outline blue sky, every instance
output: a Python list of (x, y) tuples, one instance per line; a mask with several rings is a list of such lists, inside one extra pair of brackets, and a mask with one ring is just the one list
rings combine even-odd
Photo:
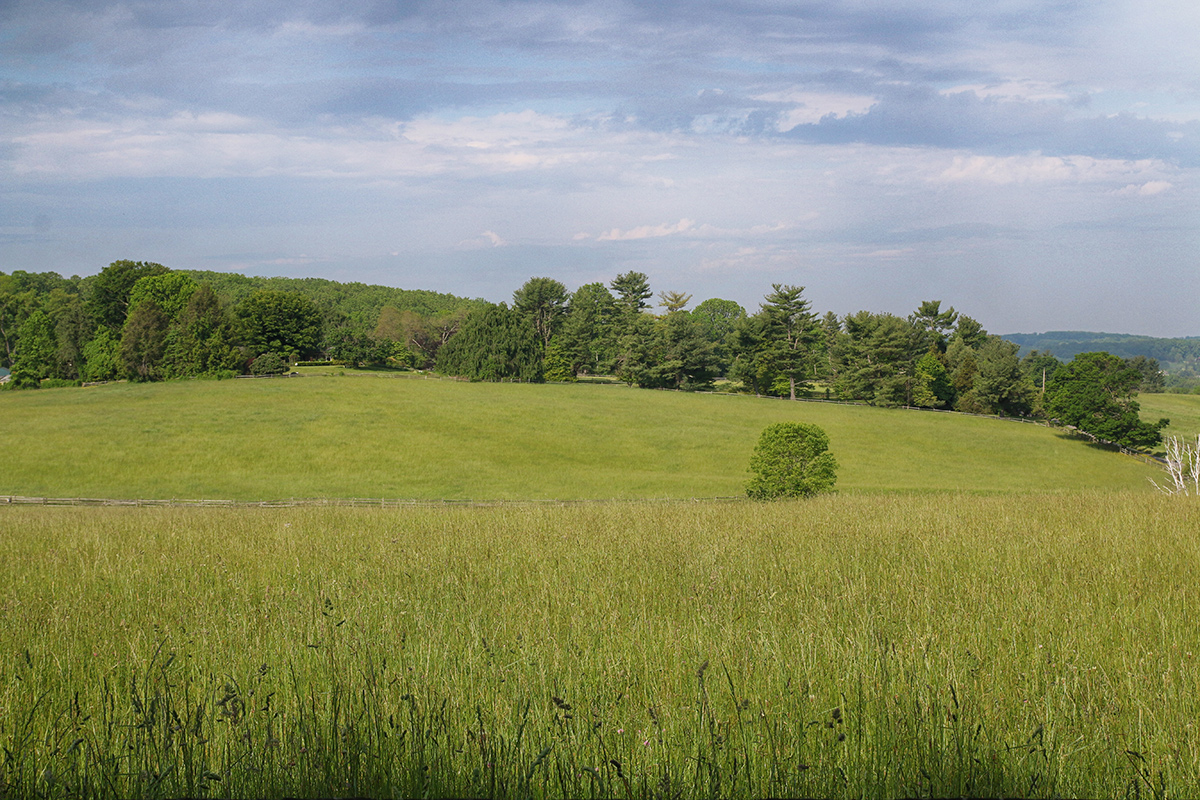
[(91, 275), (115, 259), (150, 260), (181, 268), (353, 280), (505, 301), (529, 276), (551, 276), (573, 288), (635, 269), (650, 275), (652, 289), (736, 300), (753, 311), (774, 282), (802, 285), (817, 311), (909, 313), (924, 299), (941, 299), (998, 333), (1082, 329), (1170, 336), (1200, 335), (1200, 5), (1192, 0), (842, 0), (691, 0), (687, 2), (409, 2), (0, 0), (0, 268)]

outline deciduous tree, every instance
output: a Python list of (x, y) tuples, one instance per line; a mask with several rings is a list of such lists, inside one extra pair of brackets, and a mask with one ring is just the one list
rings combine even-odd
[(1142, 376), (1138, 371), (1127, 366), (1119, 357), (1103, 352), (1081, 353), (1057, 372), (1046, 391), (1045, 408), (1048, 416), (1103, 440), (1128, 448), (1147, 448), (1159, 444), (1162, 438), (1161, 430), (1170, 422), (1162, 418), (1156, 423), (1143, 422), (1139, 417), (1140, 406), (1134, 398)]
[(832, 490), (836, 481), (837, 461), (828, 450), (829, 440), (824, 430), (817, 425), (784, 422), (769, 426), (762, 433), (751, 457), (750, 466), (751, 478), (747, 485), (747, 496), (756, 499), (772, 499), (794, 497), (807, 497)]

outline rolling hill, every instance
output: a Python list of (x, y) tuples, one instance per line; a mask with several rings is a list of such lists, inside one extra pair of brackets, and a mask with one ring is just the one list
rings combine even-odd
[(838, 488), (845, 492), (944, 491), (987, 492), (1146, 489), (1159, 470), (1138, 460), (1091, 446), (1045, 426), (951, 414), (723, 395), (644, 391), (619, 386), (462, 383), (410, 375), (348, 372), (288, 379), (172, 382), (7, 393), (0, 398), (4, 427), (0, 495), (166, 499), (388, 498), (393, 499), (627, 499), (737, 496), (742, 493), (749, 456), (761, 429), (775, 421), (806, 421), (825, 427), (840, 465)]

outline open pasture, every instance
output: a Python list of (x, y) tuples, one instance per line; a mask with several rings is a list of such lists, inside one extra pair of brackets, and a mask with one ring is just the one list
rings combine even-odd
[(1194, 797), (1200, 784), (1200, 633), (1191, 614), (1200, 604), (1200, 507), (1190, 498), (1085, 492), (1053, 495), (828, 496), (810, 502), (638, 503), (385, 510), (296, 508), (284, 510), (0, 508), (0, 793), (7, 797), (478, 796), (517, 797), (905, 796)]
[(352, 497), (492, 500), (727, 497), (742, 494), (751, 451), (762, 428), (779, 421), (805, 421), (825, 427), (840, 465), (838, 487), (842, 492), (1153, 490), (1147, 478), (1160, 476), (1158, 469), (1042, 426), (953, 414), (712, 395), (634, 390), (623, 386), (475, 384), (397, 375), (348, 372), (345, 376), (311, 375), (293, 379), (171, 382), (6, 393), (0, 397), (4, 458), (0, 471), (0, 494), (57, 497), (260, 500)]
[(1137, 399), (1140, 406), (1140, 418), (1150, 421), (1156, 421), (1161, 418), (1167, 418), (1172, 422), (1164, 431), (1164, 435), (1181, 437), (1193, 442), (1200, 433), (1200, 395), (1188, 394), (1158, 393), (1160, 394), (1140, 394)]

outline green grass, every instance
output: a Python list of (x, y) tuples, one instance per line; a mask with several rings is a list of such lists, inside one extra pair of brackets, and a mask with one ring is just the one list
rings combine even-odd
[(1159, 475), (1156, 469), (1041, 426), (939, 413), (629, 389), (623, 386), (476, 384), (346, 370), (343, 376), (323, 370), (297, 379), (173, 382), (0, 394), (4, 457), (0, 473), (0, 494), (60, 497), (263, 500), (284, 498), (527, 499), (670, 498), (734, 496), (742, 493), (750, 454), (762, 428), (779, 421), (809, 421), (825, 428), (840, 466), (838, 488), (845, 492), (936, 491), (997, 492), (1151, 489), (1147, 478)]
[(1139, 394), (1137, 398), (1140, 408), (1140, 417), (1150, 421), (1156, 421), (1161, 418), (1168, 418), (1171, 422), (1170, 426), (1164, 430), (1165, 435), (1172, 435), (1184, 438), (1194, 442), (1200, 431), (1200, 395), (1190, 395), (1161, 393), (1159, 394)]
[(635, 797), (818, 796), (1194, 797), (1200, 784), (1200, 631), (1191, 615), (1200, 605), (1200, 506), (1191, 498), (1083, 492), (1070, 494), (833, 496), (797, 503), (627, 503), (479, 508), (223, 510), (0, 507), (0, 796), (15, 798), (365, 796)]

